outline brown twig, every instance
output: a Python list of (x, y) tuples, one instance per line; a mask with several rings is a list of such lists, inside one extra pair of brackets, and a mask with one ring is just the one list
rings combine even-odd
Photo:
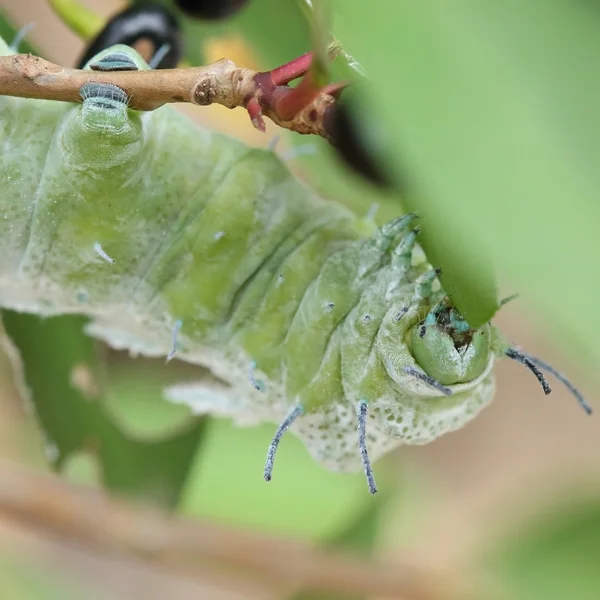
[[(130, 107), (140, 110), (153, 110), (167, 103), (186, 102), (204, 106), (216, 103), (231, 109), (240, 106), (247, 108), (256, 127), (263, 128), (262, 115), (266, 116), (281, 127), (303, 134), (315, 134), (328, 139), (328, 135), (323, 124), (326, 116), (335, 104), (335, 97), (326, 90), (313, 95), (291, 115), (285, 99), (294, 94), (294, 88), (279, 83), (286, 78), (278, 69), (267, 72), (259, 72), (238, 66), (228, 59), (222, 59), (208, 66), (181, 69), (141, 70), (106, 72), (65, 68), (33, 55), (16, 54), (0, 57), (0, 95), (74, 102), (81, 102), (80, 91), (83, 84), (90, 81), (112, 83), (125, 91), (130, 98)], [(303, 72), (310, 61), (310, 55), (304, 55), (286, 66), (285, 72), (289, 77)], [(280, 106), (286, 106), (285, 112), (281, 113)]]
[(256, 580), (266, 580), (272, 585), (298, 585), (306, 589), (411, 600), (437, 600), (450, 597), (448, 582), (413, 568), (394, 565), (385, 566), (339, 553), (333, 553), (313, 548), (301, 542), (274, 538), (247, 531), (233, 530), (207, 523), (170, 516), (148, 507), (136, 506), (89, 489), (76, 487), (55, 476), (30, 472), (4, 461), (0, 461), (0, 513), (30, 526), (40, 527), (87, 546), (113, 552), (133, 554), (165, 567), (175, 568), (190, 573), (201, 565), (211, 564), (221, 568), (235, 569)]

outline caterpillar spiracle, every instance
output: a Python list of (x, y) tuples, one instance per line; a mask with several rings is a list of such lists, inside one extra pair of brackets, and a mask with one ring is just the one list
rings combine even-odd
[[(199, 128), (167, 105), (149, 113), (131, 110), (126, 93), (111, 84), (85, 83), (79, 104), (0, 97), (0, 169), (2, 218), (0, 222), (0, 307), (44, 315), (76, 313), (91, 317), (86, 332), (116, 348), (151, 356), (173, 357), (206, 367), (231, 387), (219, 396), (199, 383), (178, 384), (164, 391), (168, 400), (190, 404), (196, 412), (232, 417), (238, 424), (267, 421), (279, 424), (268, 453), (263, 477), (270, 481), (276, 448), (286, 428), (302, 440), (313, 457), (329, 469), (346, 472), (364, 469), (371, 493), (377, 491), (370, 463), (399, 444), (425, 444), (468, 423), (491, 401), (494, 394), (494, 363), (504, 355), (521, 362), (534, 373), (548, 394), (550, 389), (540, 369), (549, 370), (568, 386), (586, 410), (590, 408), (568, 380), (545, 363), (510, 347), (491, 323), (473, 330), (452, 305), (417, 242), (416, 217), (409, 213), (365, 234), (365, 222), (340, 205), (323, 200), (293, 177), (286, 166), (272, 151), (250, 148), (236, 140)], [(147, 70), (148, 66), (133, 49), (119, 44), (97, 54), (87, 65)], [(12, 52), (2, 40), (0, 54)]]

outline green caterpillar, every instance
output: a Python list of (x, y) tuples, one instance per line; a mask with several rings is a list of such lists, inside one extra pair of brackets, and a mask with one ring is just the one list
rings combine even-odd
[[(472, 330), (445, 295), (416, 240), (415, 215), (405, 215), (378, 229), (336, 204), (323, 201), (296, 180), (272, 151), (250, 148), (230, 138), (198, 128), (168, 106), (145, 114), (129, 109), (127, 94), (113, 85), (89, 83), (81, 87), (82, 104), (0, 97), (2, 216), (0, 223), (0, 306), (45, 315), (77, 313), (91, 317), (88, 333), (115, 347), (146, 355), (172, 357), (207, 367), (230, 386), (226, 395), (197, 384), (173, 386), (164, 392), (171, 401), (188, 403), (195, 411), (231, 417), (238, 423), (272, 421), (280, 424), (268, 452), (264, 476), (270, 481), (276, 448), (284, 431), (290, 426), (316, 460), (333, 471), (364, 469), (371, 493), (377, 491), (370, 462), (399, 444), (425, 444), (470, 422), (494, 397), (493, 363), (505, 354), (531, 368), (549, 394), (549, 388), (538, 367), (549, 370), (566, 383), (589, 412), (589, 407), (568, 381), (544, 363), (510, 348), (491, 324)], [(96, 55), (88, 65), (103, 69), (149, 67), (133, 49), (116, 45)], [(0, 54), (11, 53), (1, 42)]]

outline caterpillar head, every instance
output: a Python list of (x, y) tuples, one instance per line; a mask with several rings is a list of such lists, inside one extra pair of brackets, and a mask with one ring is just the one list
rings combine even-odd
[(491, 401), (494, 392), (493, 367), (497, 356), (494, 350), (494, 330), (490, 324), (473, 330), (446, 301), (438, 303), (428, 310), (426, 298), (410, 306), (395, 304), (384, 317), (375, 339), (375, 356), (372, 360), (380, 360), (382, 369), (371, 369), (368, 376), (355, 382), (358, 401), (366, 401), (376, 419), (376, 425), (384, 435), (408, 444), (422, 444), (427, 443), (446, 433), (460, 428), (471, 420)]
[[(423, 261), (413, 261), (416, 231), (404, 232), (395, 248), (399, 227), (405, 227), (412, 219), (408, 216), (385, 227), (360, 249), (358, 274), (367, 280), (359, 302), (346, 317), (341, 334), (341, 372), (345, 400), (356, 408), (354, 427), (346, 408), (340, 407), (329, 426), (338, 439), (344, 439), (358, 429), (358, 445), (349, 445), (329, 452), (336, 465), (349, 470), (359, 456), (372, 494), (377, 491), (369, 457), (377, 458), (398, 444), (424, 444), (466, 425), (492, 400), (494, 393), (493, 367), (498, 357), (507, 356), (522, 363), (534, 373), (548, 394), (550, 389), (539, 368), (546, 369), (567, 385), (589, 413), (589, 408), (566, 378), (538, 359), (523, 354), (508, 345), (497, 329), (489, 323), (477, 328), (470, 327), (441, 289), (434, 290), (433, 285), (439, 271), (433, 270)], [(275, 446), (281, 434), (295, 419), (304, 414), (301, 397), (300, 404), (289, 413), (276, 433)], [(325, 463), (330, 443), (312, 452)], [(269, 480), (274, 451), (271, 445), (264, 477)]]
[(410, 329), (410, 335), (406, 341), (413, 358), (426, 374), (444, 386), (471, 382), (483, 373), (490, 360), (492, 342), (491, 327), (488, 323), (479, 329), (471, 329), (453, 307), (445, 306), (437, 314), (429, 313), (426, 319)]

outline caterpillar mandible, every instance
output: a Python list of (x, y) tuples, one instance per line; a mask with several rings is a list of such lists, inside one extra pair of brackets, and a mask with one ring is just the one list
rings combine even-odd
[[(176, 385), (164, 391), (168, 400), (190, 404), (196, 412), (230, 417), (240, 424), (271, 420), (279, 425), (267, 453), (264, 477), (270, 481), (277, 447), (287, 428), (302, 439), (311, 455), (326, 467), (339, 471), (364, 470), (371, 494), (377, 491), (370, 462), (399, 444), (425, 444), (468, 423), (493, 399), (495, 361), (505, 355), (529, 367), (549, 394), (550, 389), (540, 370), (548, 370), (566, 384), (589, 413), (590, 409), (575, 387), (547, 364), (510, 347), (491, 323), (473, 330), (452, 305), (417, 242), (416, 216), (408, 213), (377, 229), (340, 205), (322, 200), (293, 177), (284, 163), (272, 151), (250, 148), (228, 137), (198, 128), (168, 106), (144, 114), (130, 109), (126, 93), (111, 84), (87, 83), (81, 89), (81, 104), (0, 97), (2, 216), (0, 223), (0, 306), (45, 315), (76, 313), (91, 317), (87, 332), (114, 347), (152, 356), (174, 357), (207, 367), (230, 386), (228, 394), (218, 395), (200, 383)], [(130, 47), (117, 45), (97, 54), (86, 67), (148, 69), (148, 65)], [(0, 54), (11, 53), (2, 40)]]

